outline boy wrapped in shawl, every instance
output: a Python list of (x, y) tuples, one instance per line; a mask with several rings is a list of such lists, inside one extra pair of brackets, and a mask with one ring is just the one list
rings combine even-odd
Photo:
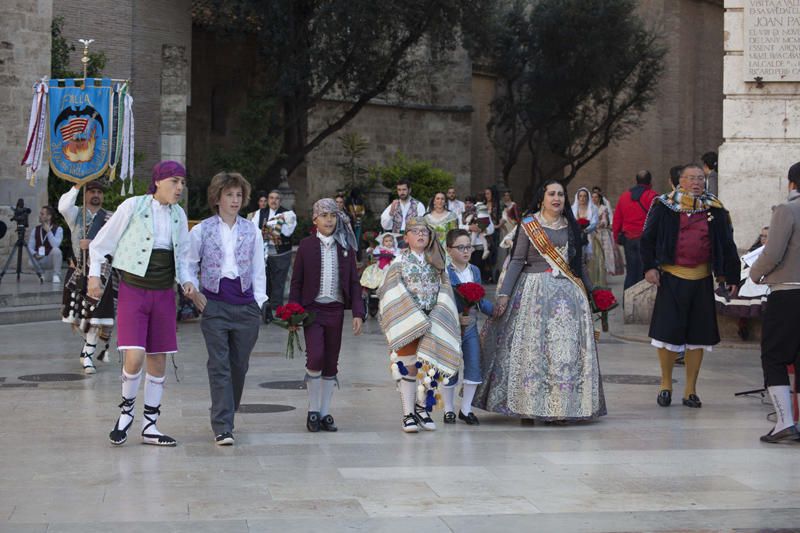
[(456, 306), (445, 266), (444, 251), (423, 218), (414, 217), (407, 222), (405, 239), (409, 246), (387, 269), (386, 278), (379, 290), (379, 321), (390, 348), (393, 378), (398, 382), (403, 408), (403, 430), (409, 433), (418, 432), (420, 426), (427, 430), (436, 430), (429, 413), (437, 401), (435, 390), (440, 383), (446, 384), (461, 366), (461, 338)]

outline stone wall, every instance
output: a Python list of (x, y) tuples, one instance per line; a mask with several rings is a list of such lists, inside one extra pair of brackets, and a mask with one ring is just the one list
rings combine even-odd
[[(470, 151), (471, 133), (471, 108), (449, 108), (425, 109), (378, 105), (368, 105), (344, 129), (329, 137), (307, 158), (306, 175), (306, 197), (298, 196), (298, 209), (308, 208), (318, 198), (334, 194), (344, 183), (336, 164), (346, 160), (345, 154), (339, 144), (339, 135), (355, 131), (371, 143), (368, 151), (361, 163), (367, 166), (386, 164), (398, 151), (412, 158), (431, 161), (437, 166), (453, 174), (458, 188), (464, 190), (469, 188), (471, 179)], [(322, 123), (312, 119), (311, 126), (315, 127)]]
[[(191, 69), (191, 0), (176, 0), (168, 2), (157, 0), (133, 0), (125, 3), (112, 0), (60, 0), (54, 4), (53, 15), (64, 17), (63, 36), (71, 43), (77, 44), (78, 38), (94, 38), (91, 50), (105, 52), (108, 60), (102, 75), (106, 77), (132, 79), (131, 93), (134, 98), (135, 138), (135, 152), (141, 156), (136, 168), (136, 176), (140, 179), (148, 179), (153, 165), (165, 156), (185, 161), (185, 118), (179, 118), (191, 101), (191, 85), (188, 80)], [(71, 57), (73, 70), (80, 70), (80, 49)], [(174, 121), (183, 120), (183, 128)]]
[[(368, 105), (340, 131), (330, 136), (308, 156), (305, 168), (305, 195), (298, 195), (298, 210), (308, 209), (316, 199), (333, 193), (344, 184), (336, 165), (346, 159), (337, 138), (344, 133), (357, 132), (371, 143), (362, 161), (366, 166), (386, 164), (398, 151), (414, 159), (427, 160), (455, 175), (458, 190), (467, 191), (474, 185), (472, 168), (473, 118), (474, 110), (472, 64), (466, 52), (461, 48), (452, 54), (448, 68), (440, 70), (433, 79), (420, 79), (414, 90), (414, 96), (401, 105), (377, 100)], [(324, 127), (332, 117), (340, 112), (341, 103), (329, 102), (309, 116), (309, 136)], [(303, 181), (294, 178), (291, 185), (302, 190)]]
[(744, 247), (755, 239), (761, 227), (769, 223), (771, 206), (785, 201), (787, 190), (787, 172), (789, 167), (800, 160), (800, 82), (765, 82), (760, 88), (754, 80), (744, 79), (744, 0), (725, 0), (724, 108), (723, 131), (725, 141), (720, 150), (720, 192), (732, 215), (738, 246)]
[[(257, 51), (252, 43), (230, 39), (225, 41), (224, 48), (221, 40), (216, 38), (213, 33), (194, 27), (192, 39), (192, 60), (191, 64), (192, 104), (188, 110), (188, 157), (193, 175), (210, 177), (220, 170), (212, 164), (212, 153), (233, 145), (235, 141), (234, 133), (239, 126), (239, 117), (247, 102), (248, 92), (259, 85)], [(244, 176), (252, 181), (253, 176)]]
[[(26, 205), (32, 209), (31, 224), (35, 224), (40, 206), (46, 203), (46, 178), (39, 178), (36, 187), (30, 187), (25, 180), (25, 169), (20, 164), (25, 147), (31, 103), (33, 83), (50, 72), (50, 55), (52, 0), (19, 0), (12, 2), (6, 1), (0, 2), (0, 72), (0, 218), (9, 228), (8, 235), (0, 241), (0, 258), (5, 259), (9, 246), (16, 238), (15, 225), (9, 221), (10, 210), (5, 206), (14, 205), (18, 198), (23, 198)], [(42, 172), (46, 176), (46, 166)]]

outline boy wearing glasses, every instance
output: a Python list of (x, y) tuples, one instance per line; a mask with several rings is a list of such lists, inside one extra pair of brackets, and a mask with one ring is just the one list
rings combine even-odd
[(461, 338), (456, 306), (445, 266), (444, 250), (438, 240), (432, 237), (430, 228), (422, 217), (413, 217), (407, 221), (404, 239), (408, 246), (388, 268), (384, 282), (378, 290), (380, 315), (379, 322), (390, 346), (393, 378), (397, 381), (403, 408), (402, 430), (407, 433), (416, 433), (421, 429), (431, 431), (437, 428), (429, 414), (437, 401), (436, 394), (439, 384), (445, 385), (456, 374), (461, 364)]
[[(469, 425), (479, 425), (478, 419), (472, 411), (472, 403), (477, 387), (481, 383), (480, 354), (480, 345), (477, 324), (477, 310), (471, 309), (468, 315), (464, 315), (461, 301), (456, 301), (461, 329), (461, 346), (463, 358), (463, 398), (458, 418)], [(446, 242), (451, 261), (447, 268), (450, 283), (454, 288), (463, 283), (482, 283), (479, 268), (469, 262), (473, 249), (469, 232), (463, 229), (455, 229), (448, 232)], [(458, 374), (442, 387), (442, 396), (444, 404), (444, 424), (455, 424), (454, 400), (458, 376)], [(480, 311), (489, 316), (493, 313), (493, 304), (483, 297), (478, 304)]]

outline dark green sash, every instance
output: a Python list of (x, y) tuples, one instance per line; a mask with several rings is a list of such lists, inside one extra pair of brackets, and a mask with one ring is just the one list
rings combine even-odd
[(128, 285), (134, 287), (152, 290), (158, 290), (172, 288), (175, 282), (175, 265), (174, 254), (172, 250), (163, 250), (157, 249), (152, 251), (150, 259), (145, 276), (142, 277), (126, 271), (120, 271), (121, 279)]

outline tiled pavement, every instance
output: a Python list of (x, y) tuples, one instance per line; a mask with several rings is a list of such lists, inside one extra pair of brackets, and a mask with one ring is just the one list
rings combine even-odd
[[(596, 423), (562, 427), (545, 426), (523, 427), (515, 420), (480, 412), (481, 427), (442, 426), (435, 432), (408, 436), (400, 432), (400, 404), (388, 371), (383, 339), (373, 319), (358, 340), (346, 331), (341, 366), (342, 389), (335, 394), (333, 410), (340, 432), (312, 434), (305, 431), (305, 390), (261, 388), (264, 382), (300, 380), (304, 359), (286, 360), (282, 354), (286, 333), (277, 327), (263, 327), (250, 367), (244, 403), (285, 405), (296, 409), (274, 413), (237, 414), (235, 447), (216, 448), (208, 421), (209, 398), (202, 339), (198, 323), (180, 325), (179, 384), (170, 372), (160, 427), (180, 441), (176, 449), (162, 449), (140, 445), (134, 432), (128, 444), (116, 449), (106, 442), (119, 402), (119, 367), (116, 358), (88, 379), (52, 383), (21, 381), (20, 376), (48, 373), (79, 373), (79, 339), (58, 322), (0, 326), (0, 531), (92, 532), (309, 531), (728, 531), (800, 527), (800, 485), (797, 474), (800, 445), (762, 445), (757, 437), (771, 427), (765, 417), (772, 409), (757, 398), (733, 398), (734, 391), (757, 387), (761, 381), (758, 351), (724, 348), (706, 355), (698, 389), (705, 406), (696, 411), (677, 404), (666, 410), (656, 405), (657, 385), (605, 383), (609, 414)], [(621, 342), (605, 335), (599, 347), (604, 374), (658, 376), (655, 354), (646, 344)], [(676, 367), (676, 396), (683, 386), (682, 369)]]

